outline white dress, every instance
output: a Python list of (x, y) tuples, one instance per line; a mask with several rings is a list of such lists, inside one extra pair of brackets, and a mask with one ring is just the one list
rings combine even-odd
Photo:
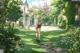
[(39, 18), (35, 18), (34, 21), (35, 28), (37, 25), (38, 24), (41, 22)]

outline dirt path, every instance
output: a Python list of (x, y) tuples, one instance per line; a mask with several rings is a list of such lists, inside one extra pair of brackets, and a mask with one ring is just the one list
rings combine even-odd
[[(67, 50), (67, 49), (56, 47), (55, 48), (56, 44), (52, 42), (41, 42), (41, 47), (47, 51), (47, 53), (68, 53)], [(60, 27), (52, 26), (42, 26), (41, 29), (41, 31), (52, 31), (61, 30), (59, 31), (64, 30), (59, 28)], [(31, 30), (35, 31), (35, 27), (30, 27)]]
[[(67, 50), (67, 49), (60, 48), (54, 47), (54, 49), (52, 45), (55, 43), (49, 42), (43, 42), (41, 45), (41, 47), (45, 49), (47, 52), (48, 53), (68, 53)], [(55, 46), (55, 45), (54, 44), (54, 46)]]

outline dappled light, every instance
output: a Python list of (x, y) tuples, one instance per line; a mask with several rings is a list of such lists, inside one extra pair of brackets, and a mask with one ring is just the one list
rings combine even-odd
[(46, 50), (41, 48), (33, 48), (31, 49), (39, 52), (46, 52)]
[(0, 0), (0, 53), (80, 53), (80, 1), (78, 0)]

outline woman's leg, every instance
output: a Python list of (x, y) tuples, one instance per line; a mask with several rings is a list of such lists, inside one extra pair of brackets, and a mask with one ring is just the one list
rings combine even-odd
[(38, 28), (36, 28), (36, 39), (38, 39)]
[(40, 40), (40, 30), (42, 29), (38, 28), (36, 30), (36, 39), (39, 40)]
[(38, 28), (38, 38), (40, 41), (40, 36), (41, 28)]

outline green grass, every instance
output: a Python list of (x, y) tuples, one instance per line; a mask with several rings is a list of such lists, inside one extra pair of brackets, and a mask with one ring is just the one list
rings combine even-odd
[[(24, 47), (20, 48), (21, 53), (46, 53), (46, 50), (42, 48), (40, 43), (38, 43), (35, 39), (35, 31), (26, 31), (22, 29), (20, 29), (17, 33), (18, 37), (19, 35), (21, 39), (22, 44), (23, 42), (23, 46)], [(61, 38), (65, 36), (66, 31), (50, 31), (46, 32), (42, 31), (41, 34), (41, 42), (52, 42), (58, 45), (59, 41), (60, 39), (61, 41)], [(19, 53), (20, 53), (20, 52), (19, 51)]]

